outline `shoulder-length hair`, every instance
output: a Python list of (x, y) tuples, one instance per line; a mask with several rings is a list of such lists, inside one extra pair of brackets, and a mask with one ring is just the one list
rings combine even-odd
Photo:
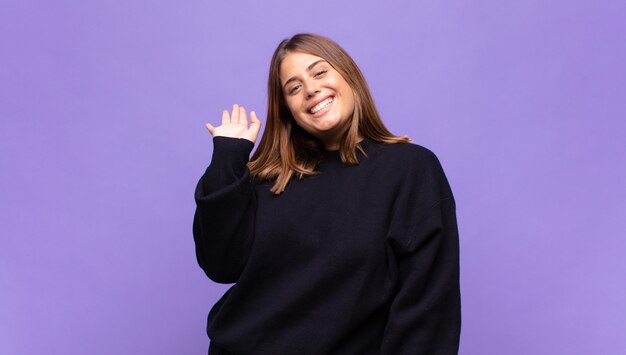
[(280, 82), (280, 70), (282, 61), (290, 52), (301, 52), (311, 54), (325, 59), (333, 68), (339, 72), (353, 90), (355, 106), (350, 126), (340, 140), (339, 154), (342, 162), (348, 164), (358, 164), (356, 149), (367, 155), (357, 141), (359, 134), (373, 141), (391, 144), (412, 142), (408, 136), (395, 136), (385, 127), (375, 106), (369, 88), (361, 71), (345, 50), (329, 38), (317, 34), (301, 33), (282, 41), (275, 50), (271, 60), (268, 84), (268, 109), (266, 117), (266, 126), (258, 147), (248, 163), (251, 176), (261, 181), (276, 180), (270, 191), (277, 195), (282, 194), (294, 173), (300, 180), (306, 175), (315, 175), (320, 173), (314, 170), (321, 158), (322, 143), (316, 138), (297, 125), (286, 103)]

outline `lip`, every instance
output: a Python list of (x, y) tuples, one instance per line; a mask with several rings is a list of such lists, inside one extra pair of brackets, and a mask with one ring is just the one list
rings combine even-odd
[(333, 101), (324, 108), (314, 114), (311, 114), (309, 113), (312, 117), (316, 119), (324, 115), (328, 112), (333, 109), (335, 101), (335, 99), (333, 99)]
[(334, 95), (329, 95), (325, 97), (312, 104), (308, 107), (307, 108), (307, 113), (311, 114), (310, 111), (311, 109), (320, 103), (327, 99), (331, 97), (334, 97)]

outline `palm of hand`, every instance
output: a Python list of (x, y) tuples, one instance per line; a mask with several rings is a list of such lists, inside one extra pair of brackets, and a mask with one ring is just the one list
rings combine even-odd
[(205, 126), (214, 137), (221, 136), (236, 138), (243, 138), (255, 143), (260, 130), (261, 122), (257, 117), (254, 111), (251, 112), (250, 117), (250, 122), (248, 125), (248, 121), (245, 108), (234, 103), (231, 115), (226, 109), (222, 112), (222, 124), (217, 127), (213, 127), (210, 123), (206, 123)]

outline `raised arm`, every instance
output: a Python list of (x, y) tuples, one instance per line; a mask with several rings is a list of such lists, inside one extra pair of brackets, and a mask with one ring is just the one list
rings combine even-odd
[(211, 163), (197, 184), (194, 195), (196, 206), (193, 223), (193, 231), (197, 260), (200, 266), (211, 280), (220, 283), (233, 283), (237, 281), (248, 257), (254, 237), (254, 222), (256, 211), (256, 194), (249, 170), (246, 165), (259, 132), (260, 122), (253, 111), (249, 128), (244, 108), (234, 104), (232, 116), (225, 110), (222, 116), (222, 125), (214, 127), (207, 123), (206, 127), (213, 136), (214, 147)]

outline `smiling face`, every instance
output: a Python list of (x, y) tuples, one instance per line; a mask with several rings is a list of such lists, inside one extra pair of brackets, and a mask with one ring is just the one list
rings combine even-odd
[(320, 140), (328, 150), (339, 150), (339, 141), (342, 134), (349, 128), (354, 110), (355, 104), (353, 90), (343, 77), (323, 58), (311, 54), (300, 52), (291, 52), (281, 61), (280, 80), (285, 101), (297, 124), (303, 129)]

